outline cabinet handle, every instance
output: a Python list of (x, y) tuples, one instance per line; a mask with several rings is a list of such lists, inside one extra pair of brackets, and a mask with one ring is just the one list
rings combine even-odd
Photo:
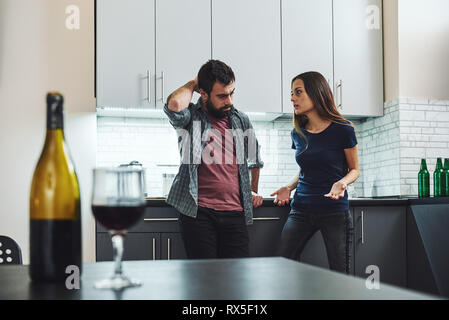
[(276, 220), (280, 220), (280, 218), (278, 217), (256, 217), (258, 218), (253, 218), (254, 221), (267, 221)]
[(169, 238), (167, 239), (168, 253), (168, 259), (166, 260), (170, 260), (170, 253), (171, 239)]
[(339, 83), (337, 85), (337, 91), (339, 88), (339, 105), (338, 103), (337, 108), (342, 109), (343, 105), (342, 98), (343, 93), (342, 91), (343, 83), (342, 85), (342, 80), (339, 80)]
[(156, 260), (156, 253), (155, 255), (156, 247), (156, 240), (154, 237), (152, 241), (153, 256), (153, 260)]
[(161, 98), (162, 104), (165, 104), (164, 93), (165, 89), (164, 91), (164, 71), (161, 71), (161, 82), (162, 96)]
[(176, 221), (179, 219), (177, 218), (145, 218), (144, 221), (151, 222), (157, 222), (172, 221)]
[(361, 243), (364, 244), (364, 213), (362, 209), (361, 214), (361, 237), (362, 235)]
[(148, 98), (148, 102), (151, 103), (151, 75), (150, 70), (147, 70), (147, 84)]

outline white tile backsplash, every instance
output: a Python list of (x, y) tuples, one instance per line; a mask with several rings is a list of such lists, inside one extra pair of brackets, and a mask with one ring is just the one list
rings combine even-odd
[[(180, 159), (176, 133), (167, 120), (163, 119), (137, 118), (98, 117), (98, 147), (97, 166), (115, 166), (135, 160), (139, 161), (146, 167), (147, 191), (150, 196), (162, 196), (162, 173), (177, 173)], [(261, 156), (265, 164), (259, 179), (259, 194), (267, 197), (281, 186), (289, 182), (299, 169), (294, 158), (294, 152), (291, 148), (290, 132), (292, 127), (292, 120), (283, 120), (271, 122), (252, 122), (261, 148)]]

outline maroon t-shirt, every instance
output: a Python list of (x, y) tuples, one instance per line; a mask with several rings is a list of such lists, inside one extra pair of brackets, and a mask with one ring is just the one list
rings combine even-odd
[(202, 161), (198, 168), (198, 206), (205, 207), (220, 211), (243, 211), (240, 198), (240, 192), (238, 168), (236, 161), (236, 152), (232, 134), (231, 125), (228, 117), (218, 119), (208, 114), (209, 119), (211, 123), (210, 137), (206, 144), (202, 154)]

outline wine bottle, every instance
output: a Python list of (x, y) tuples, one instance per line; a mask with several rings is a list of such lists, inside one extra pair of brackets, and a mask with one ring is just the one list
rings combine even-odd
[(442, 164), (442, 160), (441, 158), (437, 158), (437, 162), (436, 167), (434, 173), (434, 197), (439, 197), (443, 196), (443, 192), (444, 188), (443, 183), (443, 175), (444, 173)]
[(57, 92), (49, 92), (46, 97), (47, 105), (47, 128), (44, 146), (33, 175), (30, 196), (30, 262), (29, 271), (32, 281), (64, 281), (68, 276), (65, 269), (71, 265), (77, 266), (81, 275), (81, 229), (80, 196), (79, 186), (77, 177), (64, 136), (63, 125), (63, 96)]
[(449, 196), (449, 158), (445, 158), (443, 170), (444, 172), (443, 178), (444, 182), (444, 196)]
[(421, 165), (420, 170), (418, 174), (418, 194), (420, 198), (429, 197), (430, 195), (430, 177), (427, 168), (426, 160), (425, 159), (421, 159)]

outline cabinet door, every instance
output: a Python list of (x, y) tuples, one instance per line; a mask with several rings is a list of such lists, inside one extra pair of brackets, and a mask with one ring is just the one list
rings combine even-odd
[[(124, 245), (124, 251), (123, 260), (153, 260), (160, 259), (160, 233), (129, 233), (125, 236)], [(97, 237), (96, 241), (97, 245), (96, 251), (97, 261), (113, 261), (113, 252), (111, 238), (109, 233), (97, 233)]]
[(366, 116), (383, 116), (383, 60), (382, 37), (382, 0), (341, 0), (333, 1), (334, 13), (334, 75), (336, 103), (341, 106), (340, 111), (343, 115)]
[(254, 213), (253, 224), (248, 226), (249, 244), (250, 257), (260, 257), (277, 256), (279, 247), (282, 230), (290, 210), (289, 205), (284, 207), (262, 207), (255, 209)]
[(364, 278), (370, 276), (366, 272), (366, 268), (371, 265), (377, 266), (379, 270), (381, 282), (402, 286), (406, 285), (406, 207), (354, 207), (355, 223), (355, 275)]
[(223, 61), (233, 69), (236, 79), (236, 89), (233, 102), (236, 108), (243, 111), (264, 112), (282, 112), (281, 89), (281, 34), (280, 11), (280, 0), (212, 0), (212, 57)]
[(129, 1), (115, 0), (97, 0), (97, 82), (97, 106), (134, 107), (154, 107), (154, 82), (152, 78), (155, 74), (154, 13), (154, 0), (133, 0)]
[(293, 112), (292, 104), (290, 100), (291, 94), (291, 82), (294, 77), (304, 72), (313, 71), (320, 72), (328, 81), (332, 89), (333, 87), (333, 47), (332, 43), (333, 39), (332, 10), (332, 0), (282, 0), (282, 64), (283, 86), (282, 96), (283, 102), (283, 112), (289, 113)]
[[(155, 95), (156, 99), (156, 107), (162, 108), (168, 96), (175, 90), (191, 80), (195, 78), (201, 66), (211, 58), (211, 0), (195, 0), (195, 2), (182, 0), (156, 0), (156, 91)], [(199, 94), (194, 93), (193, 103), (198, 99)]]
[(161, 250), (160, 259), (166, 260), (177, 259), (187, 259), (186, 253), (184, 248), (184, 244), (180, 233), (161, 233)]

